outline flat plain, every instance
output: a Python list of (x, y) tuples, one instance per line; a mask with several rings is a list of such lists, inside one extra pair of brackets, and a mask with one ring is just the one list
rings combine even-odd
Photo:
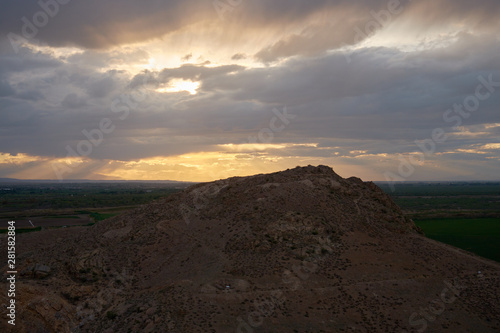
[(417, 183), (396, 183), (393, 188), (387, 184), (381, 183), (377, 184), (400, 206), (407, 216), (411, 217), (422, 230), (427, 237), (468, 251), (493, 260), (500, 261), (500, 182), (419, 182)]

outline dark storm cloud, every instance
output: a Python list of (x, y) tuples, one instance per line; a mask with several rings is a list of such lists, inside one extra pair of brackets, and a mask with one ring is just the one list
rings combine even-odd
[(255, 54), (255, 58), (263, 62), (270, 62), (295, 55), (311, 55), (320, 53), (329, 49), (336, 49), (348, 45), (356, 44), (373, 34), (374, 30), (378, 30), (400, 20), (405, 20), (413, 23), (417, 31), (424, 33), (435, 27), (445, 27), (449, 25), (456, 29), (459, 25), (465, 30), (478, 30), (482, 32), (494, 32), (500, 30), (500, 22), (498, 18), (500, 14), (500, 2), (492, 0), (487, 0), (478, 2), (443, 0), (439, 1), (427, 0), (416, 1), (406, 0), (387, 0), (385, 1), (354, 1), (346, 2), (342, 1), (328, 2), (328, 6), (325, 10), (324, 15), (318, 17), (303, 28), (302, 32), (285, 34), (279, 41), (265, 47)]
[[(66, 156), (66, 145), (74, 146), (85, 137), (81, 131), (95, 129), (103, 117), (111, 118), (116, 127), (92, 153), (93, 158), (128, 160), (157, 156), (166, 156), (213, 149), (218, 144), (243, 143), (269, 125), (273, 108), (287, 106), (289, 113), (298, 116), (282, 133), (277, 134), (274, 143), (320, 143), (321, 153), (312, 147), (295, 150), (299, 152), (310, 151), (311, 156), (332, 154), (349, 155), (349, 150), (366, 150), (368, 154), (410, 152), (417, 150), (413, 140), (429, 138), (434, 128), (442, 127), (451, 135), (453, 124), (443, 121), (444, 112), (475, 92), (479, 76), (492, 75), (494, 82), (500, 82), (500, 42), (491, 43), (492, 37), (473, 38), (469, 35), (463, 35), (454, 43), (437, 50), (406, 52), (385, 48), (363, 49), (352, 54), (353, 63), (347, 65), (344, 55), (340, 53), (313, 58), (292, 59), (274, 67), (254, 69), (231, 65), (212, 67), (188, 64), (155, 72), (149, 70), (132, 78), (118, 71), (99, 72), (80, 68), (69, 62), (54, 72), (47, 64), (48, 74), (24, 87), (7, 82), (16, 92), (15, 96), (1, 98), (0, 152), (23, 153), (40, 156)], [(463, 119), (463, 126), (481, 126), (479, 131), (486, 133), (482, 138), (471, 138), (484, 145), (498, 137), (498, 127), (485, 128), (483, 124), (498, 123), (499, 88), (490, 98), (482, 102), (478, 111)], [(144, 100), (135, 104), (126, 120), (122, 120), (111, 109), (113, 99), (143, 88), (148, 92)], [(164, 94), (153, 91), (157, 86), (173, 79), (200, 80), (199, 94), (191, 95), (187, 92)], [(459, 137), (452, 137), (439, 149), (452, 150), (471, 143)], [(40, 100), (21, 97), (21, 92), (43, 91), (46, 98)], [(478, 48), (482, 52), (469, 52)]]
[(69, 93), (64, 99), (61, 103), (61, 104), (64, 108), (73, 109), (79, 108), (87, 105), (85, 98), (75, 93)]
[[(142, 1), (128, 0), (101, 1), (97, 0), (78, 1), (78, 0), (64, 1), (64, 5), (59, 4), (60, 0), (56, 1), (42, 0), (42, 3), (52, 3), (49, 10), (54, 16), (49, 18), (48, 23), (40, 27), (34, 37), (53, 46), (75, 45), (87, 48), (106, 48), (113, 45), (142, 41), (161, 36), (178, 29), (187, 23), (191, 23), (197, 20), (200, 15), (208, 10), (207, 5), (193, 1), (168, 1), (146, 0)], [(24, 16), (32, 24), (36, 19), (36, 14), (43, 10), (37, 1), (12, 1), (4, 0), (1, 5), (9, 10), (2, 10), (0, 18), (0, 30), (3, 36), (10, 32), (22, 35), (22, 27), (26, 24), (21, 20)]]
[[(250, 70), (235, 75), (206, 80), (202, 86), (205, 91), (224, 91), (237, 100), (255, 99), (266, 104), (282, 104), (302, 110), (310, 118), (314, 119), (316, 129), (325, 126), (325, 122), (316, 121), (322, 116), (337, 120), (330, 125), (348, 135), (359, 128), (361, 137), (377, 137), (399, 136), (411, 129), (410, 133), (442, 124), (443, 113), (455, 103), (461, 103), (467, 95), (473, 94), (478, 83), (477, 76), (493, 73), (496, 80), (500, 82), (500, 76), (497, 55), (500, 51), (499, 43), (490, 43), (491, 38), (484, 38), (481, 43), (465, 36), (447, 48), (434, 51), (407, 53), (385, 48), (361, 50), (352, 55), (355, 63), (348, 67), (342, 54), (318, 58), (314, 60), (292, 60), (279, 67)], [(471, 124), (485, 122), (494, 122), (497, 117), (494, 107), (499, 98), (498, 94), (482, 103), (482, 110), (468, 120)], [(470, 52), (471, 45), (483, 52)], [(385, 127), (393, 129), (389, 131), (378, 130)]]
[(38, 69), (41, 68), (55, 68), (61, 66), (62, 62), (58, 59), (54, 58), (49, 55), (40, 53), (35, 53), (28, 48), (21, 47), (18, 54), (16, 54), (6, 39), (0, 38), (0, 74), (8, 72), (12, 73)]
[(114, 89), (116, 86), (115, 82), (112, 77), (108, 76), (109, 77), (106, 77), (95, 80), (90, 81), (88, 86), (87, 89), (87, 94), (92, 98), (101, 98), (105, 97), (111, 93)]
[(13, 89), (10, 85), (5, 79), (1, 78), (0, 79), (0, 97), (4, 97), (13, 95), (15, 93)]
[[(500, 4), (495, 0), (483, 0), (474, 2), (463, 0), (419, 1), (399, 0), (324, 0), (310, 1), (294, 0), (256, 1), (242, 0), (240, 5), (226, 5), (223, 17), (219, 15), (212, 1), (184, 0), (159, 1), (155, 0), (115, 0), (59, 1), (67, 4), (60, 4), (55, 0), (42, 0), (41, 3), (50, 4), (45, 11), (49, 12), (47, 23), (36, 30), (35, 38), (54, 46), (75, 45), (85, 48), (104, 49), (113, 46), (149, 40), (174, 32), (194, 24), (205, 24), (218, 25), (226, 34), (229, 27), (241, 36), (271, 33), (279, 33), (283, 35), (279, 41), (264, 47), (256, 56), (264, 62), (296, 54), (309, 54), (337, 47), (344, 43), (351, 44), (355, 41), (355, 28), (360, 28), (363, 32), (367, 23), (375, 20), (373, 12), (387, 11), (389, 7), (398, 9), (398, 15), (391, 15), (391, 20), (399, 16), (399, 9), (405, 9), (401, 15), (420, 24), (425, 28), (435, 25), (452, 24), (466, 24), (468, 28), (496, 29), (499, 25), (498, 19)], [(0, 13), (0, 32), (3, 37), (12, 32), (22, 37), (26, 20), (33, 23), (34, 19), (41, 20), (43, 10), (38, 1), (23, 1), (1, 0), (3, 10)], [(197, 31), (198, 34), (203, 35), (203, 31)], [(33, 32), (28, 29), (24, 32)]]
[[(38, 28), (35, 24), (36, 38), (48, 43), (53, 46), (76, 45), (86, 48), (106, 48), (113, 45), (143, 41), (161, 36), (175, 31), (185, 26), (203, 21), (222, 22), (212, 1), (182, 0), (159, 1), (155, 0), (136, 1), (132, 0), (110, 0), (106, 1), (94, 0), (81, 1), (73, 0), (41, 0), (42, 4), (50, 4), (44, 10), (37, 1), (22, 1), (2, 0), (2, 11), (0, 15), (0, 32), (5, 35), (11, 32), (22, 36), (22, 29), (26, 24), (25, 18), (32, 24), (38, 19), (43, 24), (43, 17), (48, 15), (36, 14), (42, 11), (50, 13), (49, 22)], [(331, 4), (326, 1), (285, 1), (281, 0), (271, 3), (264, 1), (243, 1), (240, 12), (234, 14), (244, 18), (243, 24), (251, 27), (263, 24), (267, 26), (285, 22), (301, 20), (310, 13), (323, 9)], [(28, 28), (24, 30), (31, 33), (33, 29)]]

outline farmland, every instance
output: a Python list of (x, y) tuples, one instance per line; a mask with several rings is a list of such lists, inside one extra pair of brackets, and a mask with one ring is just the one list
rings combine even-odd
[(454, 218), (436, 219), (418, 220), (414, 222), (425, 232), (427, 237), (458, 247), (477, 254), (486, 258), (492, 259), (500, 262), (500, 219), (496, 218), (481, 218), (477, 219), (465, 218), (460, 219)]
[(400, 183), (395, 185), (393, 192), (387, 184), (378, 184), (382, 189), (388, 193), (403, 210), (423, 231), (427, 237), (461, 248), (487, 258), (500, 261), (500, 182), (461, 182), (459, 183)]
[(0, 233), (5, 230), (8, 221), (15, 220), (19, 232), (38, 231), (45, 228), (54, 228), (91, 225), (98, 221), (121, 214), (141, 205), (177, 192), (186, 187), (188, 183), (136, 182), (85, 182), (71, 183), (27, 182), (16, 182), (0, 183)]

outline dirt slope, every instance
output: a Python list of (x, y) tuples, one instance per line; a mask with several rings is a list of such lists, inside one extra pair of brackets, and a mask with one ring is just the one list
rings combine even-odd
[[(498, 332), (500, 328), (500, 266), (496, 263), (427, 239), (418, 233), (414, 225), (379, 187), (356, 178), (343, 179), (327, 166), (309, 166), (271, 174), (229, 179), (192, 186), (183, 192), (144, 206), (126, 215), (101, 222), (89, 228), (71, 228), (18, 235), (18, 275), (16, 332), (425, 332)], [(0, 331), (10, 331), (4, 310), (8, 300), (5, 291), (0, 297), (3, 312)], [(6, 242), (2, 237), (2, 252)]]

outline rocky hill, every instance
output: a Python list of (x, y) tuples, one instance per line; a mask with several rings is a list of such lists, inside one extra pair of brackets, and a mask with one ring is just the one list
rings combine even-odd
[[(5, 310), (8, 301), (6, 292), (1, 293), (2, 315), (0, 331), (27, 332), (452, 332), (498, 332), (500, 328), (500, 265), (449, 246), (426, 239), (385, 193), (372, 183), (355, 178), (343, 179), (327, 166), (308, 166), (271, 174), (232, 178), (193, 186), (180, 193), (141, 207), (128, 214), (98, 223), (92, 227), (51, 230), (17, 236), (18, 266), (16, 328), (7, 325)], [(4, 274), (2, 290), (8, 290)], [(5, 236), (2, 240), (2, 254), (5, 247)]]

